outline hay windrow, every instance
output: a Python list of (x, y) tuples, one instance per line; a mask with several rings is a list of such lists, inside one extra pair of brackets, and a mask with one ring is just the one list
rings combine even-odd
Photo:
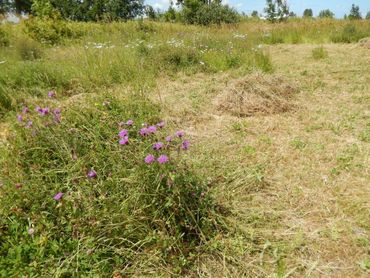
[(218, 110), (240, 117), (248, 117), (256, 115), (268, 115), (286, 112), (295, 108), (294, 97), (299, 91), (296, 85), (289, 82), (280, 76), (274, 75), (267, 75), (259, 73), (246, 76), (231, 83), (223, 90), (216, 100), (216, 103)]
[(362, 47), (369, 49), (370, 49), (370, 37), (366, 38), (364, 38), (359, 41), (359, 45)]

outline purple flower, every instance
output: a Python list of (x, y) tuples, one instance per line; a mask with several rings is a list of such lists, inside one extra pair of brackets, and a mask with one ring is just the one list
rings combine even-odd
[(141, 136), (145, 136), (149, 134), (148, 128), (144, 127), (145, 128), (141, 128), (139, 132), (139, 133)]
[(33, 228), (29, 228), (28, 231), (28, 233), (29, 235), (33, 235), (34, 233), (34, 229)]
[(46, 115), (49, 114), (50, 110), (48, 107), (45, 107), (42, 112), (42, 115)]
[(129, 143), (129, 139), (127, 135), (126, 137), (123, 137), (123, 138), (119, 140), (119, 144), (122, 145), (127, 145)]
[(154, 144), (152, 148), (154, 149), (152, 150), (159, 150), (163, 148), (164, 144), (162, 142), (158, 142)]
[(37, 105), (36, 110), (41, 116), (43, 116), (49, 114), (50, 110), (48, 107), (42, 108), (38, 106)]
[(184, 150), (188, 150), (189, 146), (190, 146), (190, 142), (188, 140), (184, 140), (182, 143), (181, 149), (182, 148)]
[(132, 126), (134, 122), (132, 121), (134, 120), (129, 119), (126, 123), (127, 126)]
[(184, 131), (177, 131), (175, 134), (176, 136), (180, 138), (184, 136), (185, 135)]
[(34, 123), (30, 120), (28, 120), (25, 126), (27, 128), (31, 128), (33, 124)]
[(161, 128), (165, 127), (166, 123), (163, 121), (162, 121), (158, 123), (157, 126), (157, 127)]
[(168, 162), (169, 160), (168, 156), (164, 155), (161, 155), (157, 160), (160, 164), (164, 164)]
[(56, 108), (53, 110), (53, 114), (57, 115), (61, 114), (61, 108)]
[(41, 114), (43, 111), (43, 109), (39, 106), (37, 106), (35, 110), (39, 113)]
[(171, 142), (173, 140), (172, 136), (168, 136), (165, 138), (166, 142)]
[(56, 194), (53, 198), (54, 200), (59, 201), (60, 201), (64, 194), (65, 193), (60, 192)]
[(16, 183), (18, 184), (15, 184), (16, 189), (18, 189), (22, 188), (22, 185), (20, 183)]
[(149, 134), (154, 133), (158, 130), (157, 129), (156, 126), (149, 126), (147, 129)]
[(24, 108), (23, 106), (22, 113), (25, 114), (29, 112), (29, 109), (26, 105)]
[(97, 172), (94, 170), (92, 169), (88, 172), (87, 177), (90, 178), (96, 178), (97, 176)]
[(17, 118), (18, 122), (22, 122), (23, 120), (23, 116), (21, 115), (17, 115)]
[(144, 163), (150, 164), (154, 162), (155, 160), (155, 159), (154, 155), (150, 154), (146, 156), (144, 160), (146, 162)]
[(123, 138), (128, 136), (128, 131), (125, 129), (121, 130), (119, 133), (119, 137)]
[(48, 93), (48, 97), (52, 98), (56, 97), (56, 92), (54, 91), (49, 91)]

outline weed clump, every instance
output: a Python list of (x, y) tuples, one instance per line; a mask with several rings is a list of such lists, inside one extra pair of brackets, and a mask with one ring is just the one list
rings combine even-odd
[(18, 53), (22, 60), (36, 60), (42, 58), (43, 54), (43, 50), (40, 45), (36, 41), (26, 38), (22, 38), (17, 41), (16, 45), (16, 49)]
[(367, 33), (363, 31), (358, 29), (359, 28), (355, 26), (357, 25), (350, 24), (346, 24), (348, 25), (345, 25), (342, 31), (338, 33), (333, 34), (331, 37), (332, 42), (337, 43), (350, 43), (357, 42), (361, 39), (367, 36)]
[(216, 101), (219, 109), (236, 116), (243, 117), (258, 115), (266, 115), (286, 112), (295, 107), (293, 100), (294, 96), (298, 91), (296, 86), (288, 83), (286, 80), (278, 76), (269, 76), (261, 74), (254, 74), (241, 79), (227, 86)]
[(137, 96), (127, 96), (123, 99), (92, 96), (67, 107), (62, 105), (56, 100), (57, 94), (51, 90), (48, 100), (35, 107), (25, 106), (19, 114), (8, 139), (8, 144), (0, 149), (1, 154), (0, 221), (0, 272), (2, 276), (30, 275), (45, 276), (69, 275), (76, 271), (99, 276), (121, 271), (130, 272), (130, 267), (140, 262), (153, 260), (172, 263), (181, 270), (187, 264), (189, 256), (215, 233), (214, 204), (203, 181), (191, 172), (191, 167), (180, 158), (191, 147), (183, 130), (169, 135), (163, 121), (158, 121), (158, 108), (148, 101)]
[(0, 26), (0, 47), (4, 47), (9, 46), (10, 42), (8, 33)]
[(323, 46), (319, 46), (321, 47), (314, 48), (312, 51), (312, 57), (316, 60), (318, 60), (323, 59), (328, 57), (328, 53)]

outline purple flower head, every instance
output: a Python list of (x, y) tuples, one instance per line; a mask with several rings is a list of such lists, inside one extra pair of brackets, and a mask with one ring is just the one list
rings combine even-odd
[(168, 156), (164, 155), (161, 155), (157, 160), (160, 164), (164, 164), (168, 162), (169, 160)]
[(119, 137), (123, 138), (128, 136), (128, 131), (125, 129), (121, 130), (119, 133)]
[(119, 144), (122, 145), (127, 145), (129, 143), (129, 139), (127, 135), (126, 137), (123, 137), (123, 138), (119, 140)]
[(37, 105), (36, 110), (41, 116), (45, 116), (45, 115), (49, 114), (50, 110), (48, 107), (42, 108), (38, 106)]
[(49, 91), (48, 93), (48, 97), (52, 98), (56, 97), (56, 92), (54, 91)]
[(165, 138), (166, 142), (172, 142), (173, 139), (172, 136), (168, 136)]
[(25, 126), (27, 128), (31, 128), (33, 124), (34, 123), (30, 120), (28, 120)]
[(29, 228), (27, 232), (28, 232), (29, 235), (33, 235), (34, 233), (34, 229), (33, 228)]
[(162, 121), (158, 123), (157, 126), (157, 127), (161, 128), (164, 128), (166, 124), (164, 121)]
[(60, 201), (64, 194), (65, 193), (60, 192), (58, 193), (55, 195), (54, 195), (53, 199), (57, 201)]
[(46, 108), (43, 108), (42, 115), (46, 115), (49, 114), (50, 110), (48, 107), (44, 107)]
[(146, 156), (144, 160), (146, 164), (150, 164), (154, 162), (155, 160), (155, 159), (154, 155), (150, 154)]
[(94, 170), (92, 169), (88, 172), (87, 177), (90, 178), (96, 178), (97, 176), (97, 172)]
[(26, 105), (24, 108), (23, 106), (22, 113), (25, 114), (29, 112), (29, 109)]
[(156, 126), (149, 126), (147, 129), (149, 134), (154, 133), (158, 130), (157, 129)]
[(15, 184), (16, 189), (19, 189), (23, 186), (19, 183)]
[(134, 124), (133, 120), (129, 119), (126, 123), (127, 126), (132, 126)]
[(177, 131), (175, 134), (176, 136), (180, 138), (184, 136), (185, 134), (185, 132), (183, 131)]
[(145, 136), (149, 134), (148, 128), (144, 127), (145, 128), (141, 128), (139, 132), (139, 133), (141, 136)]
[(23, 122), (23, 116), (21, 115), (17, 115), (17, 118), (18, 122)]
[(61, 114), (61, 108), (56, 108), (53, 110), (53, 114), (57, 115)]
[(182, 143), (181, 148), (184, 150), (188, 150), (189, 146), (190, 146), (190, 142), (188, 140), (184, 140)]
[(154, 144), (152, 148), (154, 149), (152, 150), (159, 150), (163, 148), (164, 144), (162, 142), (158, 142)]

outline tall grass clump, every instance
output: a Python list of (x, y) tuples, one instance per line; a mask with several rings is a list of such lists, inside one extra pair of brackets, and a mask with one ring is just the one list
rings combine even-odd
[(368, 30), (362, 30), (354, 24), (350, 23), (350, 24), (345, 25), (343, 29), (340, 32), (336, 32), (331, 35), (331, 38), (332, 42), (337, 43), (350, 43), (357, 42), (361, 39), (366, 37), (369, 36), (370, 31), (370, 27), (368, 27)]
[(319, 46), (321, 47), (317, 47), (312, 50), (312, 57), (316, 60), (323, 59), (328, 57), (328, 53), (323, 46)]
[(16, 44), (16, 48), (19, 55), (22, 60), (33, 60), (40, 59), (43, 55), (43, 50), (39, 43), (33, 40), (23, 37), (17, 40)]
[(200, 251), (200, 247), (216, 233), (215, 206), (203, 180), (193, 174), (191, 166), (182, 159), (183, 154), (192, 146), (183, 131), (170, 132), (163, 121), (159, 120), (158, 108), (142, 96), (129, 94), (124, 97), (112, 97), (98, 96), (61, 103), (55, 99), (59, 96), (53, 91), (49, 91), (50, 100), (26, 105), (19, 112), (6, 146), (1, 147), (0, 174), (0, 275), (5, 277), (22, 276), (79, 276), (83, 275), (108, 276), (133, 273), (139, 269), (142, 275), (149, 266), (170, 263), (174, 271), (179, 271), (191, 261), (194, 253)]
[(10, 42), (9, 35), (7, 31), (1, 26), (1, 22), (0, 25), (0, 47), (4, 47), (9, 46)]

